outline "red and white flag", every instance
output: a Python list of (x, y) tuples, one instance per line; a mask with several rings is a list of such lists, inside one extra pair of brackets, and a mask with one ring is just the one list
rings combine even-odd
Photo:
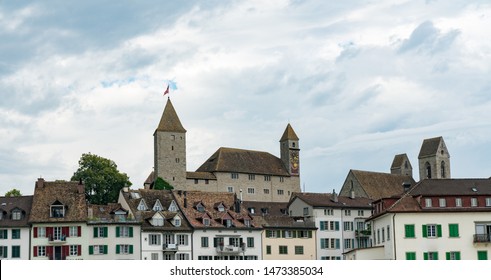
[(167, 87), (163, 95), (165, 96), (165, 95), (169, 93), (169, 85), (167, 85)]

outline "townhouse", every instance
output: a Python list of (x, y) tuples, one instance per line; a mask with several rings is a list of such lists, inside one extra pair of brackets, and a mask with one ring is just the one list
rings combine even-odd
[(0, 259), (20, 259), (25, 260), (29, 259), (30, 229), (28, 222), (32, 204), (33, 196), (21, 196), (17, 197), (0, 197)]

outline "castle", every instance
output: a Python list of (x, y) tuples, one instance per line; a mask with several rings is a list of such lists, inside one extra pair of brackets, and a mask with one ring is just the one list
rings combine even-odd
[(155, 179), (159, 177), (165, 180), (177, 190), (190, 191), (223, 192), (235, 193), (244, 200), (251, 201), (278, 202), (287, 202), (293, 192), (300, 192), (300, 157), (299, 139), (292, 127), (289, 123), (280, 140), (280, 158), (267, 152), (221, 147), (213, 154), (195, 171), (186, 171), (186, 130), (181, 123), (170, 99), (168, 99), (160, 121), (154, 133), (154, 170), (145, 182), (145, 188), (151, 188)]

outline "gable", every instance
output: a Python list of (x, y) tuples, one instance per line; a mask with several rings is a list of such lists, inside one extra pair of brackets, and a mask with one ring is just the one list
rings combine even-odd
[(144, 199), (142, 198), (139, 203), (137, 207), (137, 210), (143, 211), (147, 211), (148, 209), (147, 205), (146, 204)]
[(175, 212), (179, 211), (178, 210), (178, 208), (176, 202), (173, 200), (170, 204), (168, 208), (168, 211)]
[(164, 209), (159, 199), (157, 199), (152, 209), (154, 211), (163, 211)]

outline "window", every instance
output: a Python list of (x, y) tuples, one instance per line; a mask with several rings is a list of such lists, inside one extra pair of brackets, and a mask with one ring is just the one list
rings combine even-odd
[(438, 252), (424, 252), (424, 260), (438, 260)]
[(327, 221), (320, 221), (320, 229), (321, 231), (325, 231), (328, 230), (329, 224), (329, 222)]
[(381, 243), (380, 230), (381, 229), (377, 229), (377, 242), (374, 243), (380, 244)]
[(304, 253), (304, 247), (302, 246), (295, 246), (295, 255), (303, 255)]
[(477, 259), (480, 260), (488, 260), (488, 256), (487, 251), (477, 251)]
[(280, 237), (278, 235), (280, 234), (277, 234), (277, 231), (271, 230), (266, 230), (266, 237), (269, 238), (276, 238)]
[(69, 231), (69, 236), (72, 237), (78, 237), (79, 235), (78, 226), (70, 226)]
[(331, 238), (330, 241), (330, 248), (333, 249), (340, 249), (340, 239), (335, 238)]
[(330, 216), (334, 215), (334, 210), (332, 209), (324, 209), (324, 215), (330, 215)]
[(300, 230), (302, 231), (298, 231), (298, 237), (301, 238), (312, 238), (312, 231), (304, 230)]
[(380, 229), (383, 231), (381, 231), (382, 237), (382, 241), (380, 242), (385, 242), (385, 228)]
[(432, 202), (431, 198), (426, 198), (425, 201), (425, 207), (432, 207)]
[(265, 175), (264, 177), (264, 181), (271, 181), (271, 175)]
[(449, 224), (449, 237), (459, 237), (459, 225), (457, 224)]
[(120, 226), (116, 227), (116, 237), (133, 237), (133, 227), (125, 226)]
[(304, 207), (303, 210), (303, 216), (308, 216), (309, 214), (309, 208), (308, 207)]
[(478, 205), (478, 203), (477, 198), (471, 198), (471, 207), (477, 207)]
[(177, 253), (176, 256), (176, 260), (189, 260), (189, 254), (185, 253)]
[(178, 163), (180, 162), (180, 159), (179, 158), (175, 158), (175, 162)]
[(351, 216), (351, 210), (346, 210), (344, 211), (345, 215), (346, 216)]
[(279, 180), (282, 184), (284, 181), (284, 177), (279, 177)]
[(164, 221), (163, 217), (157, 215), (152, 218), (151, 223), (154, 226), (162, 226), (164, 225)]
[(178, 245), (188, 245), (188, 235), (179, 234), (178, 236), (177, 234)]
[(406, 252), (406, 260), (416, 260), (416, 252)]
[(284, 195), (284, 190), (278, 189), (277, 192), (278, 195)]
[(280, 244), (279, 249), (279, 253), (280, 255), (284, 255), (288, 254), (288, 247), (286, 246), (281, 246)]
[(263, 189), (264, 194), (269, 194), (270, 192), (270, 190), (268, 189)]
[(12, 246), (12, 258), (20, 258), (20, 246)]
[(201, 237), (201, 247), (207, 248), (208, 246), (209, 248), (209, 241), (208, 237)]
[(247, 237), (247, 247), (252, 248), (254, 247), (254, 238), (252, 237)]
[(255, 174), (249, 174), (248, 176), (249, 180), (255, 180)]
[(159, 253), (151, 253), (151, 260), (159, 260)]
[(230, 245), (234, 247), (238, 247), (242, 244), (241, 243), (242, 238), (232, 237), (230, 238), (229, 239), (229, 245)]
[(387, 241), (390, 241), (390, 225), (387, 225)]
[(168, 211), (175, 212), (177, 211), (177, 207), (174, 201), (172, 201), (171, 205), (169, 207)]
[(181, 219), (176, 216), (173, 220), (174, 222), (174, 226), (176, 227), (180, 227), (181, 225)]
[(353, 239), (345, 239), (344, 242), (344, 248), (347, 249), (351, 249), (353, 245), (354, 244)]
[[(37, 227), (37, 237), (40, 238), (46, 237), (46, 227)], [(36, 233), (36, 229), (35, 227), (35, 231)], [(34, 237), (36, 237), (35, 235)]]
[(205, 179), (205, 184), (209, 184), (209, 179)]
[(69, 250), (69, 255), (72, 256), (77, 256), (79, 255), (78, 246), (80, 245), (70, 245)]
[(199, 183), (199, 179), (194, 179), (194, 184), (198, 184)]
[(205, 226), (209, 226), (210, 224), (210, 219), (207, 218), (203, 218), (203, 225)]
[(247, 189), (248, 193), (249, 194), (255, 194), (255, 189), (253, 188), (249, 188)]
[(147, 209), (146, 205), (143, 199), (141, 199), (141, 200), (138, 206), (137, 205), (137, 210), (144, 211), (148, 210)]
[(423, 233), (423, 237), (432, 238), (440, 237), (442, 236), (442, 232), (441, 225), (431, 224), (427, 224), (429, 225), (423, 225), (422, 228)]
[(329, 247), (329, 239), (327, 238), (321, 238), (320, 241), (320, 248), (323, 249), (328, 249)]
[(107, 245), (92, 245), (94, 246), (89, 246), (89, 255), (94, 255), (92, 254), (98, 255), (107, 254), (108, 250)]
[(12, 229), (12, 239), (20, 239), (20, 229)]
[(21, 218), (21, 211), (19, 210), (14, 210), (12, 213), (12, 220), (20, 220)]
[(364, 216), (364, 210), (358, 210), (358, 216)]
[(8, 247), (6, 246), (0, 246), (0, 258), (8, 258)]
[(267, 255), (271, 255), (271, 247), (272, 246), (268, 245), (266, 247), (266, 253)]
[(353, 222), (344, 222), (343, 225), (344, 231), (352, 231), (353, 229)]
[(239, 178), (239, 174), (237, 173), (231, 173), (231, 178), (234, 179), (238, 179)]
[(446, 207), (446, 199), (444, 198), (440, 198), (439, 201), (439, 207)]
[(121, 245), (116, 245), (116, 254), (133, 254), (133, 245), (123, 244)]
[(287, 238), (293, 238), (293, 232), (290, 230), (287, 230), (283, 231), (284, 236), (282, 237)]
[(150, 234), (149, 237), (149, 245), (161, 245), (161, 235), (159, 234)]
[(46, 246), (37, 246), (37, 256), (40, 257), (45, 257), (46, 255)]
[(462, 199), (460, 198), (455, 198), (455, 201), (456, 207), (462, 207)]
[(50, 212), (51, 216), (49, 217), (58, 218), (63, 218), (65, 213), (64, 212), (64, 206), (59, 202), (57, 201), (52, 205), (51, 206)]
[(330, 227), (330, 230), (333, 231), (339, 231), (339, 221), (330, 221), (329, 223)]
[(487, 207), (491, 206), (491, 198), (487, 197), (489, 198), (486, 198), (486, 205)]
[(232, 225), (232, 220), (230, 219), (225, 219), (224, 221), (224, 225), (228, 228), (232, 227), (233, 223)]
[(232, 193), (234, 192), (234, 188), (230, 186), (227, 187), (227, 192)]
[(455, 251), (450, 251), (452, 252), (447, 252), (446, 255), (446, 260), (461, 260), (460, 253), (461, 252)]
[(430, 162), (426, 162), (425, 164), (426, 178), (431, 179), (431, 165), (428, 163)]
[(414, 225), (410, 225), (406, 224), (405, 227), (405, 238), (415, 238), (415, 227)]
[(159, 200), (157, 200), (154, 205), (153, 210), (154, 211), (162, 211), (163, 209), (162, 205)]

